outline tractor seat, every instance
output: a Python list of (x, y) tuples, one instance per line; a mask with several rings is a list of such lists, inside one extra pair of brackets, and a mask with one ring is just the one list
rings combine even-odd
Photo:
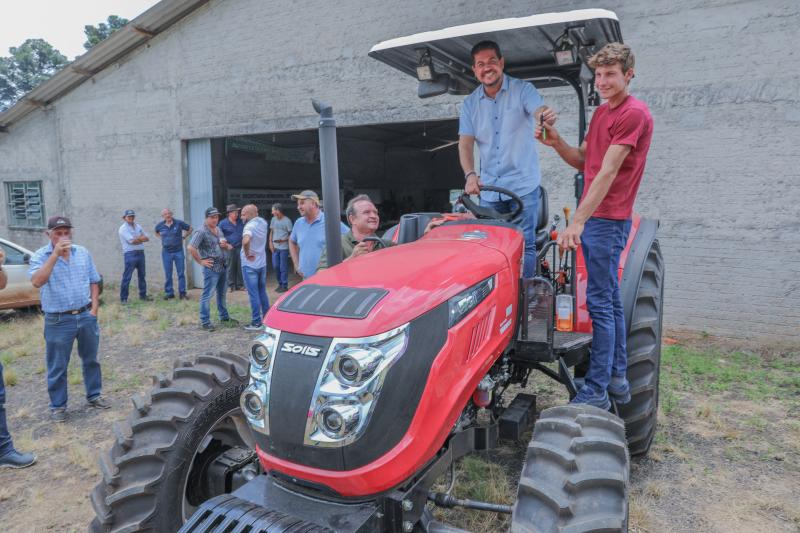
[[(384, 240), (394, 240), (399, 244), (409, 243), (417, 240), (423, 236), (425, 229), (430, 221), (434, 218), (442, 217), (441, 213), (435, 212), (430, 212), (426, 213), (415, 213), (402, 215), (398, 225), (387, 230), (383, 237)], [(397, 234), (397, 240), (393, 239)]]
[(548, 222), (549, 218), (548, 199), (548, 194), (546, 190), (543, 186), (539, 186), (539, 202), (538, 217), (536, 227), (536, 246), (537, 250), (541, 250), (545, 243), (549, 242)]

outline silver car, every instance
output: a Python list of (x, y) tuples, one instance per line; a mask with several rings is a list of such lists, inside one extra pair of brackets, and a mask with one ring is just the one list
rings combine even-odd
[(27, 274), (29, 262), (33, 252), (0, 237), (0, 246), (5, 253), (5, 261), (2, 267), (8, 278), (6, 288), (0, 291), (0, 309), (7, 309), (20, 308), (40, 305), (39, 289), (35, 288), (30, 281)]

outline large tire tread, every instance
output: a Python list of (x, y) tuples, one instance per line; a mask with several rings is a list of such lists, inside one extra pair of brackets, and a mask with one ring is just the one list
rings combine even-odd
[(114, 440), (110, 450), (102, 454), (99, 460), (102, 479), (93, 489), (90, 498), (96, 517), (89, 526), (90, 531), (100, 533), (135, 531), (156, 531), (177, 530), (180, 526), (180, 518), (175, 522), (175, 508), (168, 511), (163, 499), (175, 494), (165, 494), (174, 490), (176, 467), (192, 458), (185, 456), (186, 436), (192, 433), (191, 423), (217, 401), (231, 402), (228, 389), (244, 389), (249, 379), (247, 358), (229, 353), (199, 356), (194, 362), (184, 359), (176, 361), (171, 375), (160, 374), (153, 377), (153, 389), (148, 393), (137, 395), (132, 399), (133, 410), (126, 420), (113, 423)]
[(620, 416), (626, 424), (628, 449), (632, 456), (644, 455), (649, 451), (656, 429), (659, 396), (658, 392), (660, 368), (663, 293), (664, 281), (664, 263), (658, 240), (654, 240), (647, 254), (635, 300), (627, 341), (628, 355), (629, 353), (627, 376), (631, 389), (631, 402), (618, 406)]
[(533, 438), (528, 448), (519, 483), (518, 498), (512, 513), (512, 531), (549, 533), (558, 532), (622, 531), (626, 527), (628, 507), (629, 455), (627, 450), (624, 423), (615, 415), (594, 407), (583, 405), (567, 405), (544, 410), (534, 428)]

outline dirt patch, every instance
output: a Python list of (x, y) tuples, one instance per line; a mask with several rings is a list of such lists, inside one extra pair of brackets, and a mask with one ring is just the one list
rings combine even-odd
[[(632, 460), (630, 530), (642, 532), (800, 531), (800, 511), (797, 506), (800, 479), (800, 350), (743, 346), (707, 336), (670, 332), (662, 378), (662, 403), (657, 434), (649, 457)], [(229, 327), (210, 334), (197, 328), (197, 293), (190, 302), (135, 303), (130, 306), (106, 305), (101, 309), (101, 358), (104, 375), (104, 392), (114, 405), (110, 411), (95, 411), (84, 406), (79, 360), (74, 354), (69, 376), (70, 386), (69, 421), (55, 426), (48, 418), (40, 316), (26, 313), (0, 323), (0, 359), (16, 377), (16, 385), (7, 387), (7, 410), (16, 448), (38, 454), (38, 465), (20, 471), (0, 470), (0, 515), (5, 531), (83, 531), (94, 515), (87, 495), (100, 477), (96, 461), (99, 451), (109, 446), (112, 422), (126, 417), (131, 407), (130, 396), (150, 388), (149, 376), (170, 370), (173, 359), (223, 351), (245, 353), (254, 334)], [(455, 496), (513, 504), (526, 442), (470, 456), (458, 463)], [(455, 510), (436, 512), (438, 516), (474, 531), (500, 531), (509, 527), (506, 516)], [(554, 382), (537, 374), (526, 390), (537, 393), (539, 409), (566, 402), (566, 394)], [(244, 292), (230, 297), (232, 316), (246, 323), (249, 313)]]

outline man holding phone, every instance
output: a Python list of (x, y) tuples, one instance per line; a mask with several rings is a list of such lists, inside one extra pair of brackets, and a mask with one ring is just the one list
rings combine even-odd
[(101, 396), (102, 383), (101, 368), (97, 356), (100, 337), (97, 317), (99, 305), (99, 284), (101, 279), (95, 267), (92, 257), (86, 248), (72, 243), (72, 225), (68, 217), (54, 216), (48, 220), (48, 235), (50, 243), (36, 251), (31, 258), (28, 274), (33, 285), (40, 289), (41, 306), (44, 313), (44, 336), (46, 344), (46, 360), (47, 386), (50, 399), (50, 418), (56, 422), (65, 422), (67, 415), (67, 371), (73, 345), (77, 339), (79, 358), (81, 358), (87, 405), (94, 408), (107, 409), (112, 405)]

